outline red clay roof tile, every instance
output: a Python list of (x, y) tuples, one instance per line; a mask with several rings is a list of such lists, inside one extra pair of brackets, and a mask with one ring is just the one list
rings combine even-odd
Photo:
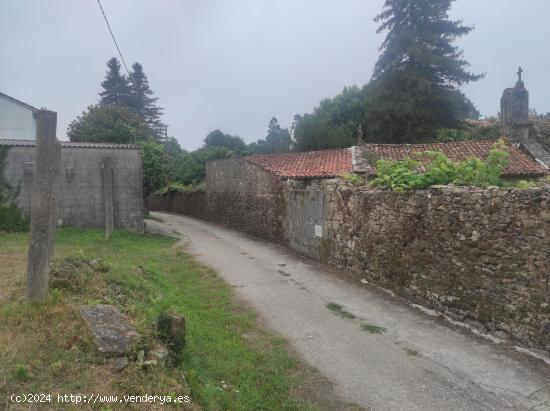
[(328, 178), (351, 172), (352, 170), (352, 157), (350, 149), (335, 149), (310, 152), (263, 155), (257, 155), (245, 157), (245, 160), (261, 167), (281, 177), (290, 178)]
[[(329, 178), (338, 176), (352, 171), (352, 155), (350, 149), (333, 149), (320, 151), (250, 156), (243, 158), (249, 162), (255, 164), (283, 178)], [(429, 144), (367, 144), (362, 147), (368, 152), (374, 153), (381, 158), (391, 160), (401, 160), (407, 157), (416, 158), (415, 153), (427, 151), (440, 151), (453, 160), (463, 160), (469, 157), (485, 158), (496, 141), (465, 141), (461, 142)], [(509, 177), (515, 176), (536, 175), (545, 174), (547, 170), (519, 148), (508, 145), (510, 155), (509, 164), (503, 174)], [(369, 167), (367, 174), (374, 174), (374, 167)]]
[[(429, 144), (402, 144), (398, 145), (388, 144), (366, 144), (365, 149), (379, 157), (388, 160), (402, 160), (408, 157), (414, 159), (418, 159), (415, 153), (430, 151), (441, 151), (449, 158), (455, 161), (463, 160), (469, 157), (476, 157), (481, 159), (485, 159), (496, 141), (494, 140), (486, 140), (482, 141), (469, 141)], [(508, 144), (507, 149), (510, 154), (508, 165), (502, 174), (509, 177), (527, 175), (538, 175), (546, 173), (546, 169), (540, 164), (519, 148)], [(368, 169), (368, 174), (374, 174), (374, 168)]]

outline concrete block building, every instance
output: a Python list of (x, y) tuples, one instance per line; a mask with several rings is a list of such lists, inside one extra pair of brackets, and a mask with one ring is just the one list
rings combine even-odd
[[(105, 210), (106, 196), (110, 205), (112, 199), (115, 228), (144, 232), (143, 172), (140, 147), (132, 145), (61, 142), (61, 165), (58, 178), (59, 189), (58, 202), (58, 224), (86, 228), (104, 228), (106, 219)], [(0, 92), (0, 182), (7, 186), (10, 192), (9, 201), (17, 206), (24, 215), (29, 216), (31, 207), (31, 193), (35, 168), (37, 123), (36, 116), (39, 110), (32, 106)], [(107, 191), (105, 184), (105, 167), (109, 167), (109, 186)]]
[[(114, 226), (117, 228), (143, 232), (144, 228), (143, 219), (144, 215), (142, 163), (141, 152), (138, 146), (130, 145), (87, 143), (62, 142), (61, 166), (59, 174), (58, 224), (86, 228), (103, 228), (105, 219), (103, 179), (103, 168), (107, 159), (113, 168), (113, 187), (112, 191), (114, 214)], [(14, 140), (0, 139), (0, 150), (5, 151), (3, 166), (3, 178), (12, 189), (15, 203), (25, 216), (30, 214), (31, 193), (34, 170), (35, 142), (31, 140)]]

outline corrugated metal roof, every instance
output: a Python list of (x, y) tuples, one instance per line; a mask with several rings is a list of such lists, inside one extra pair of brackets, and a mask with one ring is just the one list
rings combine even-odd
[[(83, 142), (73, 142), (61, 141), (62, 147), (69, 148), (80, 148), (103, 149), (140, 149), (140, 146), (136, 145), (128, 144), (97, 143)], [(0, 145), (9, 146), (18, 146), (31, 147), (35, 146), (35, 141), (33, 140), (0, 139)]]

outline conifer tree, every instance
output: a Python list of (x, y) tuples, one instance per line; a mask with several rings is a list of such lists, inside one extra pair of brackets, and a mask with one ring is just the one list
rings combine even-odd
[(469, 64), (463, 57), (463, 52), (453, 45), (454, 40), (469, 33), (473, 27), (464, 26), (461, 21), (454, 21), (449, 18), (448, 12), (454, 0), (386, 0), (382, 11), (375, 19), (380, 25), (377, 32), (387, 32), (374, 72), (372, 80), (368, 87), (367, 112), (367, 132), (369, 140), (396, 143), (422, 141), (433, 137), (436, 129), (441, 127), (450, 128), (459, 126), (463, 120), (476, 111), (472, 103), (458, 88), (463, 84), (481, 79), (484, 75), (474, 74), (468, 71)]
[(161, 121), (162, 109), (156, 105), (158, 98), (154, 97), (153, 92), (150, 88), (146, 74), (144, 73), (142, 65), (136, 62), (132, 67), (132, 72), (130, 73), (129, 80), (131, 92), (131, 106), (139, 116), (148, 126), (157, 139), (159, 139), (163, 137), (165, 133), (165, 126)]
[(129, 83), (127, 77), (120, 73), (121, 66), (119, 62), (114, 56), (107, 63), (108, 70), (105, 79), (101, 84), (104, 90), (99, 93), (100, 97), (100, 103), (106, 105), (117, 105), (130, 107), (131, 103), (131, 92)]

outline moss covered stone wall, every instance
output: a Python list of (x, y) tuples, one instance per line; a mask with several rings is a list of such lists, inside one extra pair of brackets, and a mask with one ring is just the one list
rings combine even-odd
[(327, 235), (325, 239), (325, 259), (328, 264), (351, 275), (390, 290), (410, 301), (439, 310), (455, 320), (466, 322), (483, 331), (505, 338), (512, 337), (529, 346), (550, 350), (550, 186), (525, 190), (503, 189), (473, 189), (450, 187), (442, 187), (399, 193), (386, 190), (373, 190), (329, 183), (326, 190), (325, 202)]

